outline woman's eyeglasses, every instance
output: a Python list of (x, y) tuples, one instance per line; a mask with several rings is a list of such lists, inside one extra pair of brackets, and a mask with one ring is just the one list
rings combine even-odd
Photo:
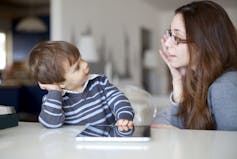
[(171, 29), (169, 29), (166, 31), (166, 35), (170, 38), (171, 38), (172, 42), (176, 45), (179, 45), (181, 43), (188, 43), (189, 41), (185, 39), (182, 39), (176, 36), (172, 33)]

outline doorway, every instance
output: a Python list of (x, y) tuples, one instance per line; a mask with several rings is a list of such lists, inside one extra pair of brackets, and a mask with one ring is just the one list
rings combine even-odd
[(150, 30), (146, 28), (141, 28), (141, 33), (140, 31), (141, 39), (141, 59), (142, 75), (142, 84), (143, 88), (149, 92), (151, 91), (149, 86), (150, 85), (149, 82), (150, 81), (149, 76), (149, 69), (148, 69), (144, 66), (144, 62), (145, 54), (146, 50), (150, 50), (151, 49), (152, 39), (152, 34)]

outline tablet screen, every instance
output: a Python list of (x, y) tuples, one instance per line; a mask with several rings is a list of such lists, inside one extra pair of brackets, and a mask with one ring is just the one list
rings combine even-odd
[(79, 141), (149, 141), (151, 136), (150, 130), (150, 126), (134, 126), (133, 128), (129, 129), (125, 129), (120, 127), (108, 125), (89, 125), (81, 132), (76, 136), (76, 140)]

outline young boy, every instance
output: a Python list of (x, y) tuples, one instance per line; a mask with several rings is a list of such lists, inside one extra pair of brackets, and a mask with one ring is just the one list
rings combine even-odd
[(89, 68), (88, 63), (81, 58), (79, 50), (73, 45), (67, 42), (61, 41), (48, 41), (37, 44), (31, 51), (29, 57), (29, 62), (30, 70), (35, 80), (37, 80), (41, 89), (49, 90), (47, 94), (43, 97), (42, 104), (42, 108), (39, 117), (39, 122), (47, 128), (56, 128), (60, 127), (64, 124), (73, 124), (84, 125), (88, 124), (95, 125), (108, 125), (115, 124), (118, 126), (132, 126), (133, 124), (134, 112), (127, 98), (116, 87), (112, 85), (104, 75), (93, 74), (89, 74)]

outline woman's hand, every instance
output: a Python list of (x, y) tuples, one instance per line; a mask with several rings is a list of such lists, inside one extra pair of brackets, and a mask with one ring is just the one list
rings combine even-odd
[(59, 84), (41, 84), (39, 81), (38, 83), (41, 89), (51, 91), (49, 90), (53, 90), (62, 91), (62, 89)]
[(168, 36), (166, 35), (165, 34), (161, 40), (162, 50), (159, 51), (160, 54), (162, 58), (167, 65), (169, 69), (173, 80), (182, 80), (182, 77), (185, 73), (184, 68), (176, 68), (171, 65), (169, 59), (169, 54), (167, 48), (167, 46), (165, 46), (165, 42), (168, 40)]
[(168, 39), (168, 36), (166, 35), (165, 34), (161, 40), (162, 50), (159, 51), (160, 54), (162, 58), (167, 65), (170, 71), (172, 77), (173, 91), (173, 100), (178, 103), (180, 103), (182, 99), (182, 92), (183, 88), (182, 83), (183, 76), (185, 75), (185, 68), (176, 68), (172, 66), (169, 60), (169, 53), (165, 44)]

